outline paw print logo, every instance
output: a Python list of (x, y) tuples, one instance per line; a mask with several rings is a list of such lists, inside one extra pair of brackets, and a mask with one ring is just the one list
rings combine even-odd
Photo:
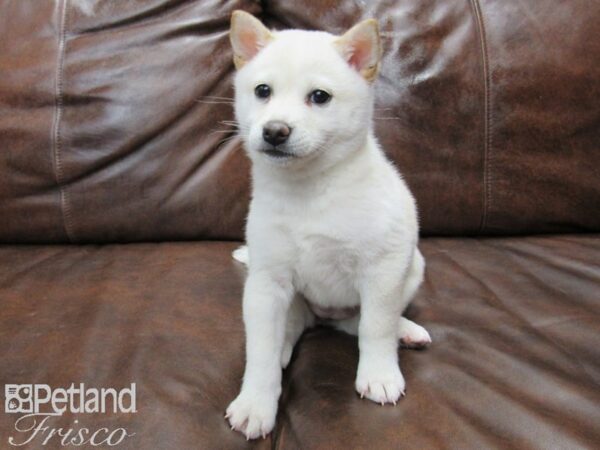
[(29, 413), (33, 412), (32, 390), (32, 386), (30, 385), (7, 384), (5, 387), (5, 413)]

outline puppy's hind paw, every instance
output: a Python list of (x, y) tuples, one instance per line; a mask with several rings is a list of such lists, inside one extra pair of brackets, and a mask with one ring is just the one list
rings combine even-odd
[(285, 342), (283, 348), (281, 358), (281, 365), (282, 369), (284, 369), (289, 365), (293, 351), (293, 346), (291, 342)]
[(425, 328), (408, 319), (401, 317), (398, 329), (398, 334), (402, 348), (419, 349), (427, 346), (433, 341)]
[(244, 245), (238, 248), (232, 252), (232, 257), (236, 260), (246, 265), (250, 264), (249, 263), (249, 256), (248, 247)]

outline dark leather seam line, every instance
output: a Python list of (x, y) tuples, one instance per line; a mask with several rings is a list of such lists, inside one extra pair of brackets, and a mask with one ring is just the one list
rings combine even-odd
[(483, 189), (483, 204), (481, 220), (479, 230), (479, 234), (483, 233), (487, 225), (489, 207), (491, 200), (490, 171), (490, 159), (489, 155), (491, 147), (491, 137), (490, 128), (491, 118), (490, 95), (490, 88), (491, 82), (489, 66), (489, 59), (485, 23), (483, 17), (479, 0), (471, 0), (472, 6), (477, 23), (477, 28), (479, 36), (482, 61), (484, 84), (484, 134)]
[(57, 69), (55, 79), (55, 110), (53, 128), (53, 150), (55, 173), (55, 178), (60, 191), (61, 212), (63, 221), (63, 226), (69, 242), (74, 242), (71, 224), (71, 215), (65, 183), (61, 157), (62, 138), (60, 132), (60, 123), (62, 118), (63, 106), (63, 71), (66, 41), (66, 22), (68, 15), (68, 9), (69, 5), (68, 0), (63, 0), (60, 22), (59, 38), (58, 59)]

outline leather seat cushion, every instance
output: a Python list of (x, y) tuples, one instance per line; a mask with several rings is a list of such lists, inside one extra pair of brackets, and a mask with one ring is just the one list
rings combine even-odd
[[(434, 343), (425, 351), (399, 350), (401, 364), (407, 383), (407, 396), (395, 407), (383, 407), (358, 398), (353, 387), (358, 355), (356, 338), (323, 327), (310, 330), (302, 338), (287, 369), (276, 430), (259, 448), (395, 448), (401, 444), (406, 448), (589, 448), (600, 442), (600, 321), (600, 239), (592, 236), (468, 239), (429, 238), (420, 243), (427, 262), (426, 281), (406, 315), (429, 329)], [(206, 242), (93, 246), (0, 246), (0, 296), (3, 312), (0, 316), (0, 383), (44, 383), (57, 387), (82, 382), (91, 387), (123, 387), (137, 383), (137, 414), (77, 415), (80, 424), (92, 427), (124, 427), (137, 434), (118, 448), (245, 448), (248, 444), (242, 436), (229, 430), (222, 414), (239, 389), (244, 366), (244, 334), (240, 308), (245, 268), (231, 259), (234, 242)], [(15, 415), (0, 414), (0, 437), (13, 436)], [(75, 418), (68, 414), (53, 419), (54, 426), (68, 427)], [(59, 448), (55, 439), (46, 448)]]

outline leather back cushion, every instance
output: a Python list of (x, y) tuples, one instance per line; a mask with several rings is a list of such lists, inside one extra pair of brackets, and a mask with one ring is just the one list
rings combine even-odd
[(463, 235), (583, 231), (600, 230), (600, 39), (600, 3), (590, 0), (574, 0), (557, 4), (551, 0), (431, 1), (366, 2), (347, 0), (336, 2), (270, 1), (266, 12), (254, 1), (121, 1), (97, 0), (73, 1), (1, 0), (0, 11), (0, 242), (102, 242), (181, 239), (241, 239), (249, 197), (249, 164), (231, 126), (222, 121), (232, 120), (231, 96), (232, 62), (227, 35), (230, 13), (239, 7), (260, 16), (271, 26), (321, 29), (338, 33), (364, 17), (379, 18), (385, 49), (381, 73), (376, 85), (376, 130), (381, 143), (403, 174), (418, 200), (423, 234)]

